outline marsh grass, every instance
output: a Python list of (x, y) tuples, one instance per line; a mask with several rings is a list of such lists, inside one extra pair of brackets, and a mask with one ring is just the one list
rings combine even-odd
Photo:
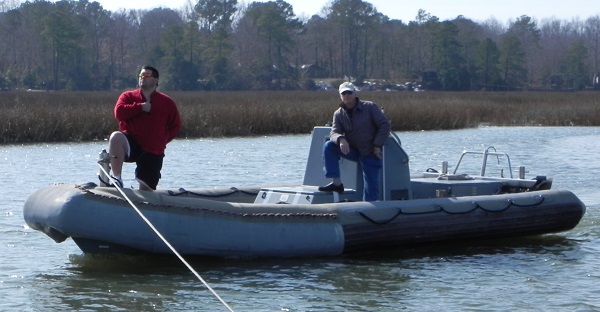
[[(395, 131), (440, 130), (476, 127), (482, 124), (503, 126), (600, 126), (599, 92), (575, 92), (569, 93), (547, 92), (427, 92), (418, 93), (404, 92), (359, 92), (360, 99), (371, 100), (383, 107)], [(323, 125), (331, 121), (332, 114), (340, 101), (336, 92), (310, 92), (302, 91), (264, 92), (172, 92), (168, 93), (177, 103), (182, 117), (183, 125), (179, 138), (248, 136), (309, 133), (314, 126)], [(113, 131), (117, 129), (117, 123), (113, 116), (113, 109), (119, 92), (18, 92), (0, 92), (0, 117), (2, 121), (2, 144), (17, 143), (82, 141), (103, 140)]]

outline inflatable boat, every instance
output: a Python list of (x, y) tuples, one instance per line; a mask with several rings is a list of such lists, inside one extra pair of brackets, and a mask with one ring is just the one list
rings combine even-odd
[[(58, 243), (71, 238), (84, 253), (146, 253), (171, 254), (170, 245), (182, 255), (237, 258), (278, 257), (322, 257), (369, 250), (455, 241), (471, 241), (537, 235), (566, 231), (575, 228), (585, 213), (585, 204), (569, 190), (552, 190), (552, 179), (543, 175), (528, 179), (524, 167), (513, 168), (508, 154), (496, 152), (493, 147), (477, 152), (466, 151), (461, 154), (451, 173), (447, 162), (443, 162), (440, 169), (428, 169), (418, 174), (410, 174), (409, 158), (396, 134), (391, 134), (384, 148), (379, 200), (370, 202), (363, 201), (362, 171), (357, 163), (341, 159), (342, 178), (346, 187), (343, 193), (319, 192), (318, 186), (327, 184), (323, 171), (322, 147), (330, 131), (330, 127), (315, 127), (312, 133), (311, 144), (302, 183), (281, 186), (275, 185), (222, 188), (195, 188), (161, 189), (153, 192), (111, 187), (103, 179), (97, 184), (93, 182), (50, 185), (31, 194), (24, 204), (24, 218), (29, 226), (44, 233)], [(507, 167), (499, 176), (489, 176), (486, 172), (491, 158)], [(469, 174), (461, 171), (470, 158), (477, 159), (478, 172)]]

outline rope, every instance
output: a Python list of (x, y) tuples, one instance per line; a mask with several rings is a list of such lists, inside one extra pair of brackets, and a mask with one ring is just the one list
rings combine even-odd
[(129, 198), (124, 192), (121, 187), (116, 184), (115, 181), (103, 167), (99, 164), (98, 164), (101, 169), (108, 178), (113, 185), (122, 195), (132, 207), (148, 225), (165, 244), (180, 260), (209, 290), (229, 311), (234, 311), (212, 288), (193, 268), (177, 251), (162, 235), (154, 226), (143, 214)]
[(360, 211), (358, 212), (360, 216), (372, 223), (378, 225), (383, 225), (392, 221), (400, 215), (403, 214), (402, 210), (400, 209), (398, 209), (398, 211), (396, 215), (395, 215), (391, 218), (385, 221), (380, 222), (373, 219), (366, 215), (364, 212)]
[(516, 203), (511, 199), (507, 200), (506, 206), (500, 209), (492, 209), (481, 206), (480, 204), (474, 201), (472, 209), (464, 211), (457, 212), (447, 209), (440, 205), (435, 206), (437, 209), (433, 211), (421, 212), (404, 212), (401, 208), (397, 208), (397, 213), (389, 219), (382, 221), (377, 221), (370, 217), (365, 213), (361, 211), (358, 211), (358, 214), (366, 220), (374, 224), (379, 225), (383, 225), (391, 222), (395, 219), (401, 215), (413, 215), (428, 214), (433, 213), (444, 212), (448, 214), (468, 214), (478, 209), (491, 213), (499, 213), (507, 210), (512, 206), (524, 208), (529, 207), (539, 206), (544, 202), (545, 198), (541, 195), (537, 195), (538, 199), (539, 198), (537, 202), (530, 204), (520, 204)]
[[(180, 205), (176, 203), (171, 204), (163, 202), (161, 203), (156, 203), (149, 201), (137, 201), (133, 204), (148, 206), (159, 207), (165, 210), (181, 209), (196, 213), (201, 212), (209, 214), (214, 214), (225, 215), (243, 218), (282, 218), (286, 219), (291, 218), (302, 218), (325, 219), (334, 219), (338, 218), (338, 214), (335, 212), (247, 212), (243, 210), (236, 211), (234, 210), (215, 209), (188, 205)], [(81, 190), (92, 195), (115, 201), (125, 201), (127, 200), (116, 195), (105, 195), (100, 192), (94, 191), (91, 189), (97, 187), (96, 183), (90, 182), (89, 183), (75, 186)], [(344, 200), (343, 202), (348, 202), (350, 201)]]
[(258, 195), (258, 192), (253, 192), (242, 190), (240, 190), (235, 187), (231, 187), (230, 192), (219, 194), (205, 194), (189, 191), (182, 188), (179, 189), (179, 193), (177, 193), (171, 190), (167, 191), (170, 196), (176, 196), (185, 195), (189, 194), (202, 197), (222, 197), (234, 194), (238, 192), (249, 195), (253, 195), (254, 196)]

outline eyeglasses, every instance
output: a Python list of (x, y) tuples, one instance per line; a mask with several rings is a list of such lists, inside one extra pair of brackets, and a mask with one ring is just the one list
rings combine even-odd
[(344, 95), (348, 95), (354, 93), (351, 91), (344, 91), (340, 94)]
[(141, 73), (137, 76), (140, 78), (144, 77), (146, 78), (153, 77), (153, 74), (151, 73)]

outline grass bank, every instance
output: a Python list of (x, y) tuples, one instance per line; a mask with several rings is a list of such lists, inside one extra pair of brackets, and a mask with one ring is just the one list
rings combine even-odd
[[(395, 131), (439, 130), (475, 127), (483, 123), (500, 126), (600, 126), (600, 92), (574, 92), (568, 93), (542, 92), (362, 92), (358, 95), (363, 99), (373, 101), (383, 107)], [(167, 93), (177, 102), (183, 122), (180, 138), (244, 136), (309, 133), (314, 125), (323, 125), (330, 121), (339, 101), (337, 92), (310, 92), (302, 91), (264, 92), (175, 92)], [(2, 121), (2, 139), (0, 143), (7, 144), (20, 143), (104, 140), (117, 126), (112, 111), (120, 92), (15, 92), (0, 92), (0, 117)]]

